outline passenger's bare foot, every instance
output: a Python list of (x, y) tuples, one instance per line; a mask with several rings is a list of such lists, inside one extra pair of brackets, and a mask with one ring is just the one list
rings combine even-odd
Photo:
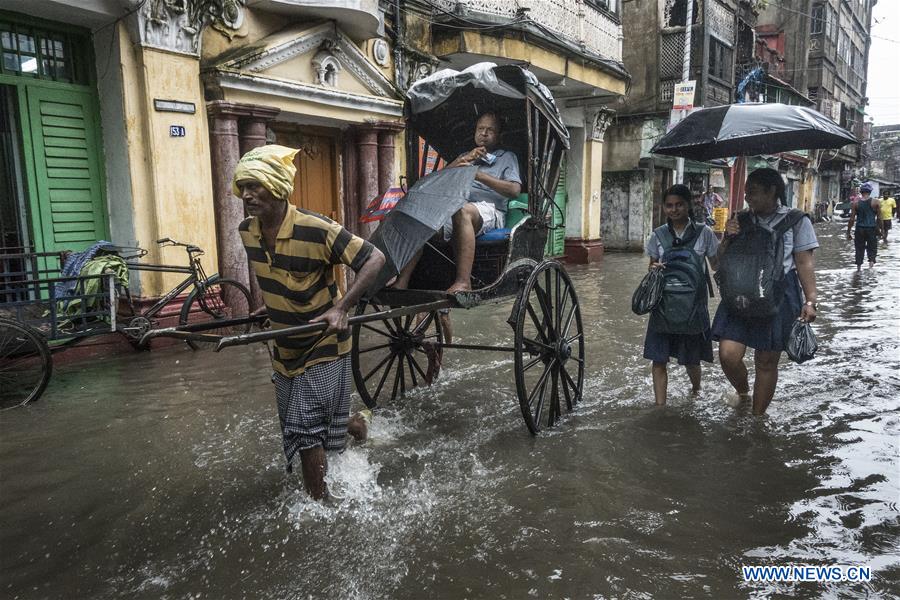
[(459, 292), (466, 292), (472, 290), (471, 285), (469, 281), (455, 281), (446, 291), (446, 293), (451, 294)]

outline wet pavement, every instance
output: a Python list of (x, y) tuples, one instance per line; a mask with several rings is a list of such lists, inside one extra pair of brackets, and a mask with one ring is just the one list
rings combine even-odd
[[(414, 391), (376, 416), (369, 441), (331, 460), (331, 487), (340, 498), (325, 506), (305, 500), (297, 475), (285, 475), (265, 348), (234, 348), (217, 355), (178, 347), (58, 367), (42, 401), (0, 415), (0, 597), (9, 598), (274, 598), (410, 599), (433, 598), (855, 598), (900, 596), (900, 428), (898, 359), (900, 304), (900, 238), (881, 254), (877, 268), (854, 273), (851, 244), (842, 240), (843, 224), (822, 223), (816, 227), (824, 248), (817, 254), (820, 309), (818, 358), (802, 366), (786, 363), (768, 418), (755, 419), (727, 408), (719, 400), (726, 383), (717, 366), (705, 368), (703, 395), (691, 400), (684, 370), (670, 369), (670, 405), (654, 409), (648, 364), (641, 356), (645, 320), (630, 313), (630, 295), (646, 267), (642, 256), (608, 254), (599, 265), (570, 268), (580, 298), (588, 344), (584, 397), (574, 415), (534, 438), (526, 432), (515, 396), (511, 356), (460, 351), (447, 353), (445, 373), (434, 387)], [(756, 564), (866, 565), (874, 574), (869, 584), (744, 584), (739, 567)], [(455, 332), (467, 343), (511, 343), (507, 304), (454, 313)]]

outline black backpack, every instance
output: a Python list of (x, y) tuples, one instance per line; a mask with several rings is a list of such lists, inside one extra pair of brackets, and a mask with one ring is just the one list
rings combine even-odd
[(784, 272), (783, 268), (784, 252), (783, 235), (807, 215), (802, 210), (792, 209), (772, 228), (745, 210), (737, 214), (741, 232), (731, 240), (720, 259), (716, 277), (722, 300), (730, 313), (746, 319), (768, 319), (776, 314), (784, 294)]
[(649, 326), (652, 331), (669, 334), (701, 334), (708, 326), (706, 261), (704, 256), (699, 256), (693, 249), (694, 244), (705, 226), (690, 223), (682, 239), (678, 239), (668, 224), (655, 229), (655, 233), (663, 248), (663, 255), (660, 260), (666, 264), (662, 274), (664, 281), (662, 298), (651, 313)]

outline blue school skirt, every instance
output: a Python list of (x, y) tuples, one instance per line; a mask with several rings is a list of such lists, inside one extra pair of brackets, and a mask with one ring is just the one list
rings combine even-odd
[(712, 346), (709, 326), (700, 334), (670, 334), (651, 331), (649, 323), (644, 342), (644, 358), (657, 363), (668, 363), (669, 357), (677, 359), (678, 364), (688, 366), (699, 365), (702, 360), (712, 364), (713, 360)]
[(774, 317), (767, 319), (746, 319), (730, 314), (724, 304), (719, 304), (712, 326), (712, 336), (715, 341), (731, 340), (757, 350), (766, 351), (783, 351), (794, 322), (801, 314), (803, 302), (797, 271), (793, 269), (785, 275), (785, 294)]

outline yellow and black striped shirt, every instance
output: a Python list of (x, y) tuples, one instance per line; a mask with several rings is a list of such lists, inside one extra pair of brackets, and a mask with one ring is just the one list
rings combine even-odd
[[(334, 265), (344, 264), (357, 271), (363, 266), (374, 248), (370, 243), (352, 234), (338, 223), (316, 213), (289, 206), (276, 238), (274, 252), (270, 254), (265, 248), (258, 217), (250, 217), (240, 224), (239, 231), (250, 262), (255, 273), (274, 329), (301, 325), (329, 310), (341, 296), (334, 278)], [(352, 342), (350, 331), (343, 334), (333, 334), (319, 341), (320, 332), (276, 339), (273, 364), (276, 371), (288, 377), (300, 375), (307, 367), (343, 356), (350, 351)]]

